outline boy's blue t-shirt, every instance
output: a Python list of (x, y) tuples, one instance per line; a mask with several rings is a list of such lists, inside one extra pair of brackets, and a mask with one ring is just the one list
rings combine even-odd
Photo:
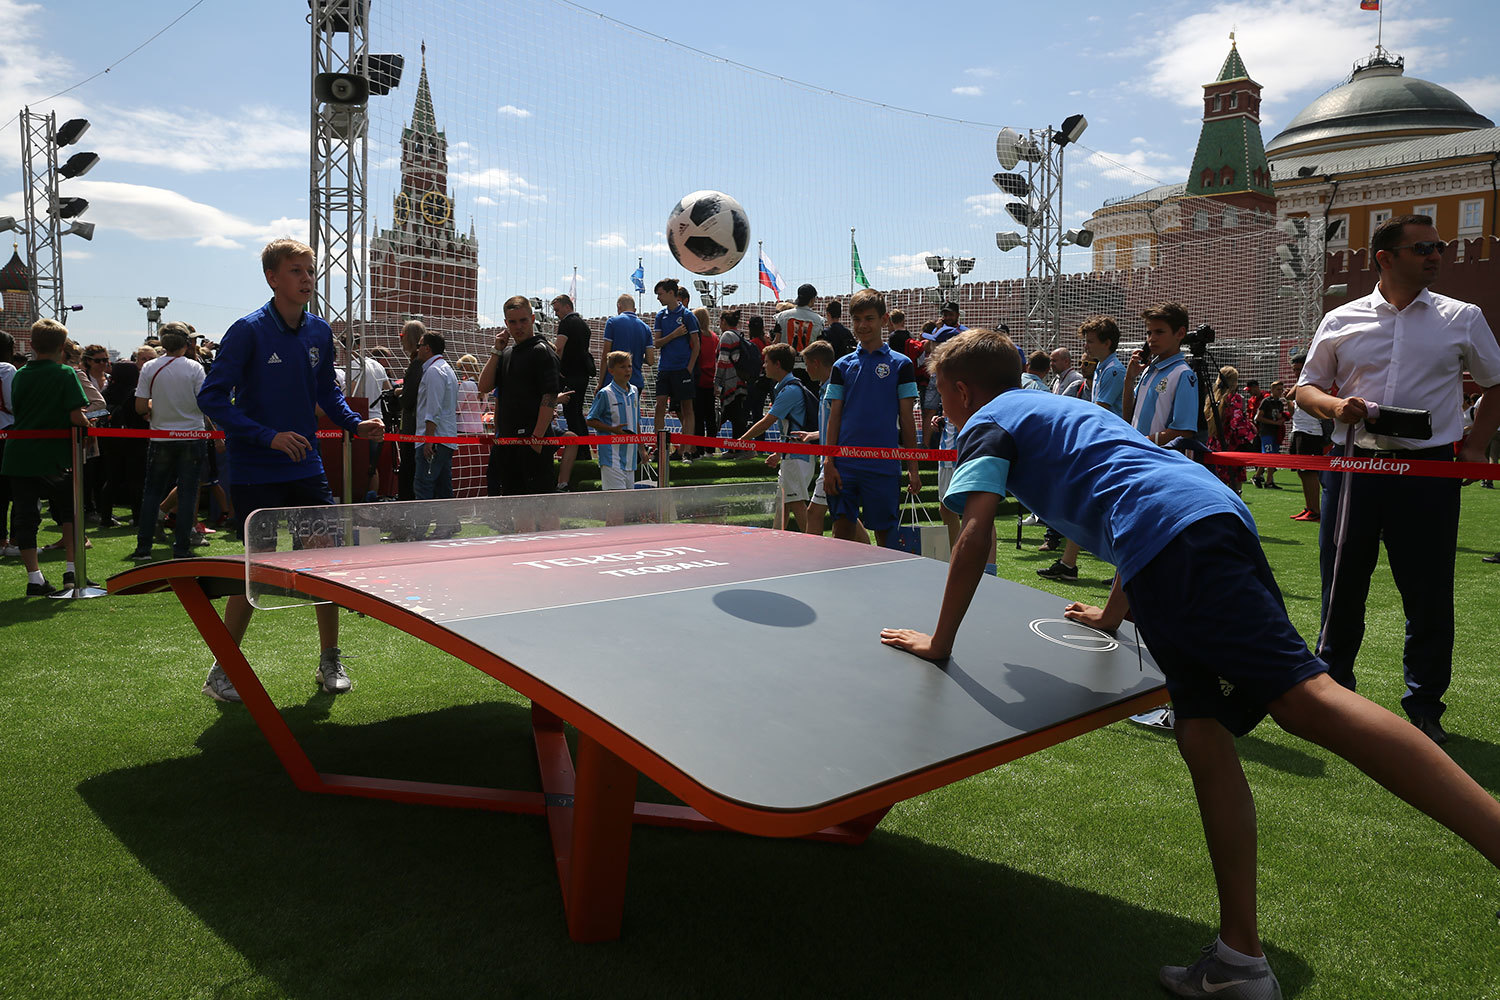
[(1051, 394), (1013, 390), (1002, 393), (969, 418), (958, 437), (958, 465), (942, 502), (961, 515), (969, 492), (1009, 493), (1054, 529), (1118, 568), (1122, 581), (1128, 581), (1155, 557), (1168, 542), (1193, 522), (1221, 513), (1235, 514), (1253, 534), (1255, 523), (1243, 502), (1208, 470), (1178, 452), (1156, 446), (1122, 420), (1089, 402)]
[[(289, 329), (270, 301), (264, 307), (234, 322), (223, 338), (197, 397), (200, 409), (226, 434), (231, 483), (277, 483), (318, 476), (324, 472), (317, 444), (316, 407), (320, 406), (332, 421), (352, 432), (362, 420), (348, 405), (334, 375), (334, 351), (330, 326), (323, 319), (305, 311), (296, 330)], [(277, 432), (296, 431), (312, 445), (300, 463), (269, 447)]]
[(1115, 354), (1111, 354), (1099, 363), (1094, 373), (1092, 398), (1094, 403), (1108, 409), (1117, 416), (1123, 417), (1123, 391), (1126, 371), (1125, 366)]
[[(805, 430), (810, 429), (803, 389), (795, 374), (789, 373), (775, 386), (774, 398), (770, 411), (771, 415), (778, 418), (778, 428), (782, 441), (790, 441), (790, 431), (795, 430)], [(811, 456), (793, 455), (783, 455), (783, 460), (809, 460)]]
[(663, 309), (657, 312), (654, 329), (662, 337), (672, 333), (680, 326), (685, 326), (690, 335), (677, 338), (660, 349), (658, 360), (658, 372), (687, 370), (691, 359), (691, 336), (700, 332), (696, 317), (684, 307), (680, 306), (673, 309)]
[(635, 313), (622, 313), (607, 319), (601, 339), (610, 342), (610, 350), (625, 351), (631, 355), (633, 365), (630, 383), (644, 392), (644, 363), (647, 349), (652, 343), (651, 329)]
[[(826, 443), (851, 446), (893, 448), (899, 445), (899, 400), (918, 396), (914, 367), (908, 358), (882, 344), (871, 351), (861, 347), (834, 362), (827, 392), (829, 400), (842, 400), (839, 441)], [(842, 470), (896, 476), (901, 472), (900, 463), (881, 459), (839, 458), (836, 467)]]

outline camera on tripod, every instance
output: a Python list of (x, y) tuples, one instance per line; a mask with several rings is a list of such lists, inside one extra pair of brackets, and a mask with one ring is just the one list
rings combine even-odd
[(1214, 342), (1216, 338), (1216, 333), (1210, 325), (1205, 323), (1188, 333), (1183, 339), (1183, 343), (1195, 355), (1201, 355), (1206, 351), (1207, 345)]

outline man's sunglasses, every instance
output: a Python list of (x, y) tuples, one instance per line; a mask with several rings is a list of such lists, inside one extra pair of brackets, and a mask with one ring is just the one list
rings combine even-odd
[(1423, 241), (1391, 248), (1395, 250), (1410, 249), (1414, 251), (1417, 256), (1426, 256), (1436, 253), (1441, 256), (1447, 248), (1448, 244), (1442, 241)]

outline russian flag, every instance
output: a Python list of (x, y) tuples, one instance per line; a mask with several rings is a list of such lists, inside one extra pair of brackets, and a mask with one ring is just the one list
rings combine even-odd
[(1360, 9), (1366, 11), (1380, 11), (1380, 0), (1361, 0)]
[(759, 256), (759, 283), (769, 288), (777, 298), (781, 298), (781, 291), (782, 279), (772, 262), (767, 258), (762, 250)]

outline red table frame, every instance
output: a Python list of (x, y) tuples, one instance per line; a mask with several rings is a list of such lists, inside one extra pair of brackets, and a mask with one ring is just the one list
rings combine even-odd
[[(256, 570), (261, 581), (356, 611), (398, 628), (474, 666), (532, 701), (532, 727), (543, 791), (535, 792), (318, 772), (291, 731), (213, 605), (204, 581), (244, 581), (245, 563), (237, 558), (180, 559), (138, 567), (108, 580), (110, 594), (175, 593), (296, 787), (302, 791), (377, 798), (408, 803), (546, 815), (571, 938), (578, 941), (606, 941), (620, 936), (631, 830), (637, 824), (705, 830), (731, 830), (763, 836), (796, 837), (855, 844), (862, 843), (894, 804), (1082, 734), (1164, 702), (1164, 689), (1158, 688), (1064, 722), (811, 809), (792, 811), (760, 808), (720, 796), (603, 719), (498, 655), (407, 609), (328, 579), (287, 570)], [(636, 802), (637, 774), (643, 772), (688, 804), (676, 805)], [(578, 731), (577, 761), (566, 742), (564, 720)]]

